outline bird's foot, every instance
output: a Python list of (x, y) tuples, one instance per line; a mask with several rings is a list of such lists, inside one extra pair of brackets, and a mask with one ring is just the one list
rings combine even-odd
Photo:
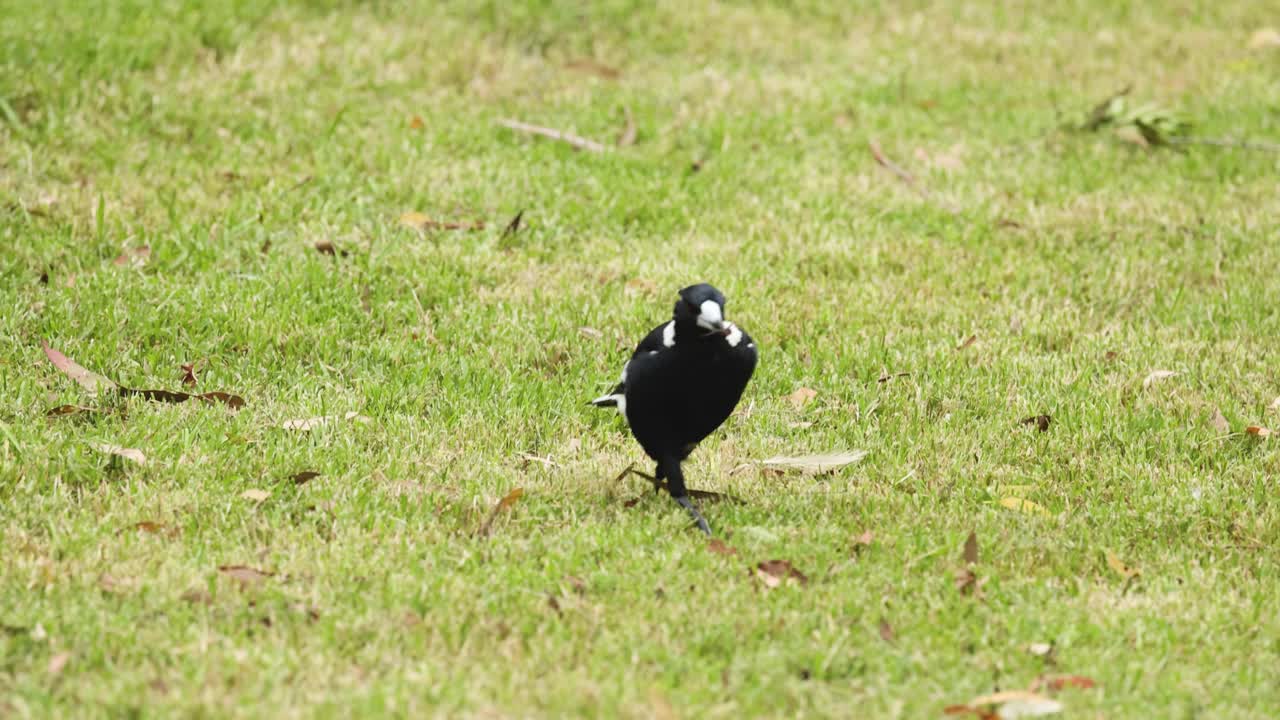
[(675, 497), (676, 502), (686, 509), (693, 518), (697, 526), (707, 537), (711, 537), (712, 535), (709, 525), (698, 509), (693, 504), (687, 495)]

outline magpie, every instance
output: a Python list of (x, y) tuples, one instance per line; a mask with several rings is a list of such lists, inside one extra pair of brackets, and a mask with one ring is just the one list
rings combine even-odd
[(680, 289), (671, 320), (653, 329), (639, 344), (622, 371), (620, 382), (607, 394), (590, 401), (594, 406), (618, 408), (644, 452), (657, 463), (653, 481), (658, 488), (663, 480), (674, 500), (688, 511), (704, 534), (711, 536), (709, 524), (690, 500), (680, 465), (703, 439), (719, 427), (732, 413), (756, 367), (758, 354), (755, 344), (744, 331), (724, 319), (725, 296), (714, 287), (704, 283)]

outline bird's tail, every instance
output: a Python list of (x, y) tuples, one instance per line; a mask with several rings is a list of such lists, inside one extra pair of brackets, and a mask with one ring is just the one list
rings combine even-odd
[(610, 393), (600, 396), (589, 403), (598, 407), (616, 407), (625, 413), (625, 383), (619, 383)]
[(611, 394), (601, 396), (590, 401), (590, 404), (599, 407), (616, 407), (622, 396), (612, 394)]

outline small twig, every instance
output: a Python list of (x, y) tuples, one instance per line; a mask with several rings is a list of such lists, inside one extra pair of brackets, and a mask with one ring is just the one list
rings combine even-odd
[(549, 128), (533, 125), (510, 119), (502, 119), (497, 122), (501, 126), (514, 131), (541, 136), (550, 139), (567, 143), (576, 149), (599, 153), (605, 152), (606, 147), (600, 143), (572, 134)]
[(1169, 137), (1166, 142), (1175, 145), (1202, 145), (1274, 152), (1280, 152), (1280, 144), (1274, 143), (1236, 140), (1229, 138), (1176, 137)]
[(946, 201), (936, 196), (919, 182), (911, 173), (887, 157), (876, 140), (872, 139), (868, 141), (869, 147), (876, 161), (895, 175), (905, 184), (926, 200), (938, 204), (945, 210), (953, 214), (959, 214), (959, 210)]
[(635, 143), (637, 136), (637, 127), (629, 107), (623, 105), (624, 121), (624, 126), (618, 137), (616, 142), (619, 147), (631, 146)]

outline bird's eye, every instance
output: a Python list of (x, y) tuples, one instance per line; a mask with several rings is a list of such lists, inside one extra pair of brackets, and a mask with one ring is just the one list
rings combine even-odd
[(700, 312), (700, 308), (691, 301), (686, 301), (686, 306), (689, 311), (696, 313)]

